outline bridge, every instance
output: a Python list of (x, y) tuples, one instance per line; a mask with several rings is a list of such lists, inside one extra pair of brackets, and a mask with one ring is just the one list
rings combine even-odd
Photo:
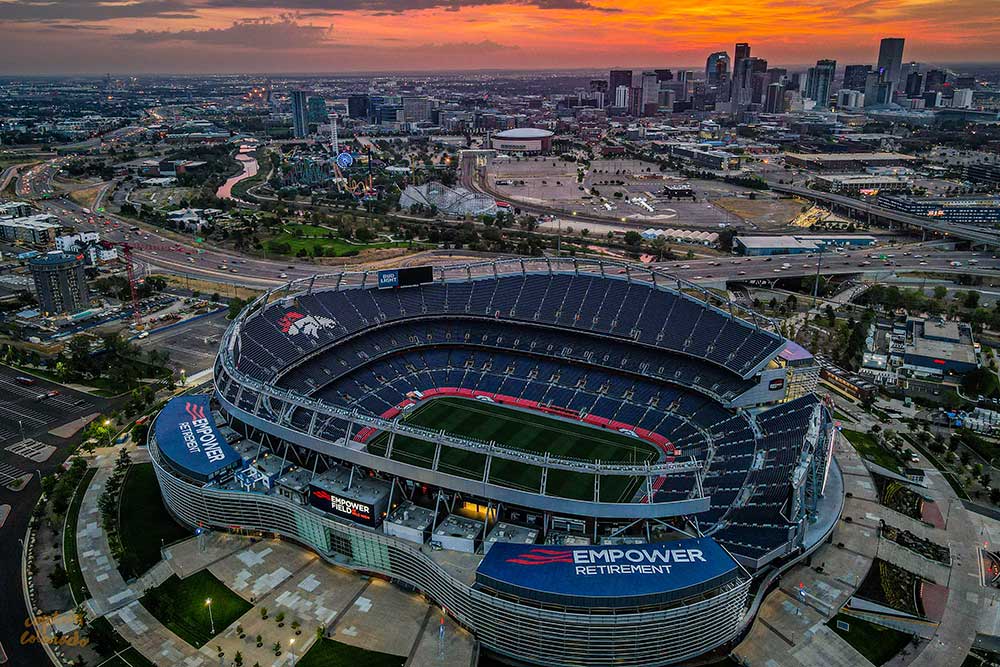
[(776, 192), (795, 196), (825, 204), (835, 212), (839, 209), (870, 220), (879, 219), (901, 226), (921, 229), (928, 232), (967, 241), (977, 245), (1000, 246), (1000, 232), (989, 228), (938, 221), (923, 217), (906, 214), (845, 196), (793, 185), (769, 183), (770, 189)]

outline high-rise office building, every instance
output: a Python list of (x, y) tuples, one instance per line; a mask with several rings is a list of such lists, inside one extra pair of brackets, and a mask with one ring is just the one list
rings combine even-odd
[[(738, 107), (744, 107), (754, 102), (754, 76), (757, 58), (744, 58), (736, 61), (733, 76), (731, 102)], [(760, 101), (758, 96), (756, 101)]]
[(837, 107), (843, 109), (853, 109), (861, 107), (864, 99), (863, 93), (853, 89), (847, 88), (843, 88), (838, 91), (837, 98)]
[(882, 71), (871, 71), (866, 80), (864, 103), (865, 107), (883, 106), (889, 104), (892, 100), (892, 94), (893, 86), (892, 82), (885, 79)]
[[(881, 40), (876, 70), (881, 73), (882, 81), (891, 82), (890, 91), (899, 87), (901, 69), (903, 60), (904, 38), (884, 38)], [(892, 93), (889, 96), (891, 102)]]
[(923, 91), (923, 75), (918, 72), (914, 71), (908, 74), (905, 81), (905, 91), (907, 98), (915, 98), (921, 96)]
[(808, 69), (806, 84), (806, 97), (815, 101), (818, 108), (828, 109), (830, 105), (830, 98), (836, 65), (836, 60), (824, 59), (817, 61), (817, 65)]
[(784, 84), (780, 82), (768, 84), (767, 88), (764, 109), (765, 113), (782, 113), (785, 111), (784, 106)]
[(747, 43), (738, 43), (735, 45), (734, 56), (732, 63), (732, 78), (730, 82), (730, 100), (736, 105), (748, 103), (749, 99), (745, 102), (740, 102), (738, 98), (741, 88), (737, 83), (737, 79), (741, 77), (745, 79), (744, 83), (747, 84), (742, 88), (745, 98), (749, 96), (752, 74), (749, 70), (745, 72), (741, 72), (741, 64), (750, 57), (750, 45)]
[(404, 122), (430, 122), (433, 109), (433, 104), (432, 100), (426, 97), (416, 96), (407, 96), (402, 98), (403, 118)]
[(620, 86), (625, 86), (630, 89), (632, 86), (632, 70), (611, 70), (609, 77), (609, 91), (613, 91), (617, 99), (617, 92)]
[(609, 84), (608, 80), (600, 79), (594, 79), (589, 82), (589, 92), (594, 93), (602, 93), (606, 94), (609, 89)]
[(774, 67), (766, 69), (767, 80), (767, 84), (780, 83), (784, 84), (787, 79), (787, 69), (783, 68)]
[(963, 108), (967, 109), (972, 107), (973, 97), (973, 90), (967, 88), (965, 89), (959, 89), (955, 90), (952, 99), (952, 108)]
[(846, 65), (844, 73), (843, 88), (863, 92), (865, 89), (866, 81), (868, 74), (871, 70), (871, 65)]
[(641, 89), (640, 114), (645, 116), (655, 114), (658, 103), (659, 84), (657, 74), (652, 71), (647, 71), (642, 73), (641, 78)]
[(308, 134), (308, 123), (307, 92), (303, 90), (293, 90), (291, 93), (291, 100), (293, 127), (294, 138), (305, 138)]
[(948, 75), (946, 71), (937, 69), (933, 69), (926, 72), (924, 85), (926, 90), (931, 91), (938, 91), (947, 83)]
[(615, 88), (614, 106), (620, 108), (628, 108), (630, 105), (630, 86), (620, 85)]
[(657, 81), (661, 83), (670, 81), (674, 79), (674, 75), (671, 69), (664, 68), (654, 70), (657, 78)]
[(368, 108), (369, 96), (366, 94), (354, 94), (349, 96), (347, 101), (348, 115), (351, 118), (366, 118), (368, 114)]
[(307, 117), (309, 123), (326, 123), (328, 120), (328, 114), (326, 106), (326, 102), (324, 98), (319, 96), (314, 95), (307, 98)]
[(29, 259), (29, 267), (34, 283), (40, 311), (45, 315), (72, 314), (88, 307), (90, 300), (84, 269), (84, 255), (55, 251)]
[(706, 61), (705, 80), (710, 85), (721, 85), (728, 83), (730, 66), (730, 60), (727, 52), (722, 51), (710, 54)]

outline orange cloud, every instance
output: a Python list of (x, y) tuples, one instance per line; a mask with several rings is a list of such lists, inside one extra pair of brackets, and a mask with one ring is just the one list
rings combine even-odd
[[(21, 0), (15, 3), (0, 2), (0, 23), (7, 37), (0, 45), (0, 68), (38, 67), (40, 71), (118, 71), (128, 62), (130, 71), (156, 61), (160, 70), (233, 71), (340, 71), (380, 69), (549, 68), (632, 66), (702, 66), (708, 53), (722, 49), (732, 52), (734, 41), (750, 41), (754, 53), (776, 64), (802, 64), (829, 57), (845, 62), (873, 62), (881, 36), (907, 36), (906, 58), (932, 62), (1000, 60), (1000, 5), (973, 0), (731, 0), (725, 4), (700, 2), (652, 3), (640, 0), (248, 0), (138, 0), (114, 5), (96, 0)], [(100, 26), (116, 42), (113, 50), (83, 38), (83, 30), (69, 28)], [(198, 51), (198, 58), (164, 49), (165, 42), (181, 42)], [(142, 16), (143, 33), (136, 33), (136, 18)], [(475, 49), (476, 44), (493, 44), (497, 48)]]

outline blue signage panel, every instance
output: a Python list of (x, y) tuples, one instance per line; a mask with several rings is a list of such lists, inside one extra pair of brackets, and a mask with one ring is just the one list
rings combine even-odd
[(482, 586), (533, 599), (586, 607), (619, 607), (670, 601), (716, 587), (739, 575), (739, 566), (729, 554), (712, 538), (697, 538), (664, 543), (633, 545), (570, 546), (533, 545), (494, 543), (477, 570), (477, 583)]
[(399, 271), (394, 269), (392, 270), (383, 270), (378, 272), (378, 288), (384, 288), (397, 287), (399, 284)]
[(209, 397), (205, 395), (177, 396), (168, 402), (155, 421), (155, 438), (160, 452), (174, 465), (194, 478), (206, 481), (210, 480), (220, 472), (241, 462), (241, 456), (230, 447), (217, 428), (211, 412)]

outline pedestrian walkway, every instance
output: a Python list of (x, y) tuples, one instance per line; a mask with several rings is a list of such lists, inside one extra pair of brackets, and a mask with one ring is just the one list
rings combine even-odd
[[(165, 627), (137, 602), (146, 588), (155, 584), (167, 572), (158, 564), (146, 575), (130, 585), (122, 577), (112, 556), (106, 533), (102, 527), (98, 501), (113, 470), (115, 458), (109, 454), (94, 456), (97, 471), (82, 500), (77, 526), (77, 544), (83, 579), (92, 597), (85, 603), (91, 617), (104, 616), (120, 634), (158, 667), (197, 667), (205, 661), (205, 657)], [(135, 458), (137, 453), (133, 450), (129, 453)]]

